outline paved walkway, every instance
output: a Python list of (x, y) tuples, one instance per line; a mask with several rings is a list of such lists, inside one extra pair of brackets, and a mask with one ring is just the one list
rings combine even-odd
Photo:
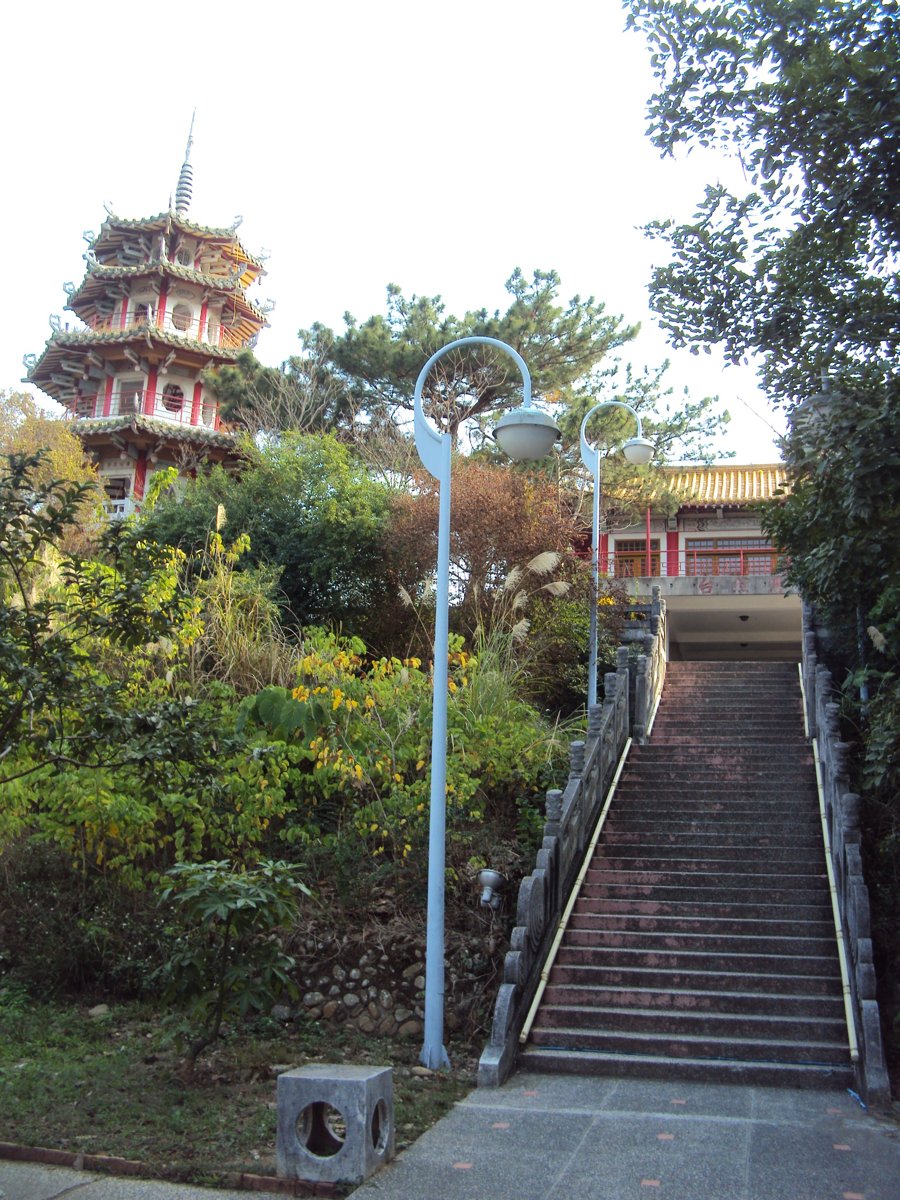
[[(798, 1091), (737, 1085), (708, 1085), (519, 1074), (501, 1089), (476, 1089), (388, 1167), (352, 1193), (354, 1200), (697, 1200), (900, 1200), (900, 1128), (895, 1122), (870, 1117), (847, 1092)], [(0, 1161), (0, 1196), (5, 1200), (216, 1200), (247, 1200), (250, 1194), (123, 1179)]]

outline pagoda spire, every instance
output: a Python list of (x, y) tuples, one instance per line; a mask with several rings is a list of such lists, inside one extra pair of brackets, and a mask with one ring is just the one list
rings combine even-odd
[(193, 173), (190, 161), (190, 153), (193, 140), (193, 130), (196, 108), (193, 113), (187, 143), (184, 161), (180, 173), (176, 189), (175, 204), (175, 212), (181, 216), (186, 216), (189, 210), (192, 194)]

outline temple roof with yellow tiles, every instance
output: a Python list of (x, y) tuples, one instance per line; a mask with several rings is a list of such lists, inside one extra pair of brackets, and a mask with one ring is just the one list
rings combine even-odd
[(770, 500), (784, 494), (788, 487), (787, 470), (783, 463), (755, 465), (721, 464), (704, 465), (686, 464), (663, 467), (667, 488), (681, 497), (684, 505), (691, 506), (746, 506)]

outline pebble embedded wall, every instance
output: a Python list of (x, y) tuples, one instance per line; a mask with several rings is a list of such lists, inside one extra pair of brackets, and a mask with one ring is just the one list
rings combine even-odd
[[(361, 930), (358, 939), (338, 938), (330, 930), (307, 928), (303, 940), (292, 948), (297, 962), (294, 975), (302, 991), (292, 1009), (280, 1004), (273, 1015), (285, 1020), (317, 1021), (336, 1026), (349, 1025), (364, 1033), (384, 1037), (416, 1038), (423, 1034), (425, 973), (424, 937), (413, 937), (407, 932)], [(480, 1008), (492, 1002), (501, 960), (491, 956), (496, 939), (483, 933), (454, 933), (448, 929), (445, 1024), (450, 1033), (478, 1019)]]

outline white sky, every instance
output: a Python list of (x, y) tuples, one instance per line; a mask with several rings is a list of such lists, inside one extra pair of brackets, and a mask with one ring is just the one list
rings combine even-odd
[(166, 210), (176, 182), (195, 105), (193, 220), (227, 226), (241, 212), (240, 238), (251, 253), (268, 252), (267, 275), (251, 295), (277, 302), (256, 354), (272, 366), (300, 350), (296, 332), (318, 320), (340, 330), (345, 310), (362, 319), (384, 310), (386, 284), (397, 283), (406, 294), (443, 295), (448, 312), (508, 306), (503, 284), (515, 267), (559, 271), (562, 300), (592, 294), (643, 332), (622, 354), (637, 366), (673, 359), (667, 382), (696, 396), (718, 393), (733, 419), (720, 448), (736, 451), (738, 463), (772, 461), (777, 456), (768, 424), (784, 426), (757, 388), (752, 371), (669, 350), (647, 307), (646, 286), (661, 246), (645, 240), (637, 227), (653, 218), (690, 216), (706, 182), (739, 180), (737, 164), (699, 155), (663, 163), (645, 136), (645, 104), (653, 87), (647, 53), (637, 34), (626, 34), (620, 0), (557, 0), (552, 6), (500, 0), (318, 2), (136, 6), (99, 0), (88, 7), (48, 0), (12, 7), (4, 14), (5, 52), (0, 84), (6, 279), (1, 305), (0, 387), (20, 387), (23, 353), (40, 352), (49, 333), (48, 313), (70, 320), (61, 283), (84, 277), (82, 230), (99, 230), (107, 201), (119, 216), (144, 217)]

